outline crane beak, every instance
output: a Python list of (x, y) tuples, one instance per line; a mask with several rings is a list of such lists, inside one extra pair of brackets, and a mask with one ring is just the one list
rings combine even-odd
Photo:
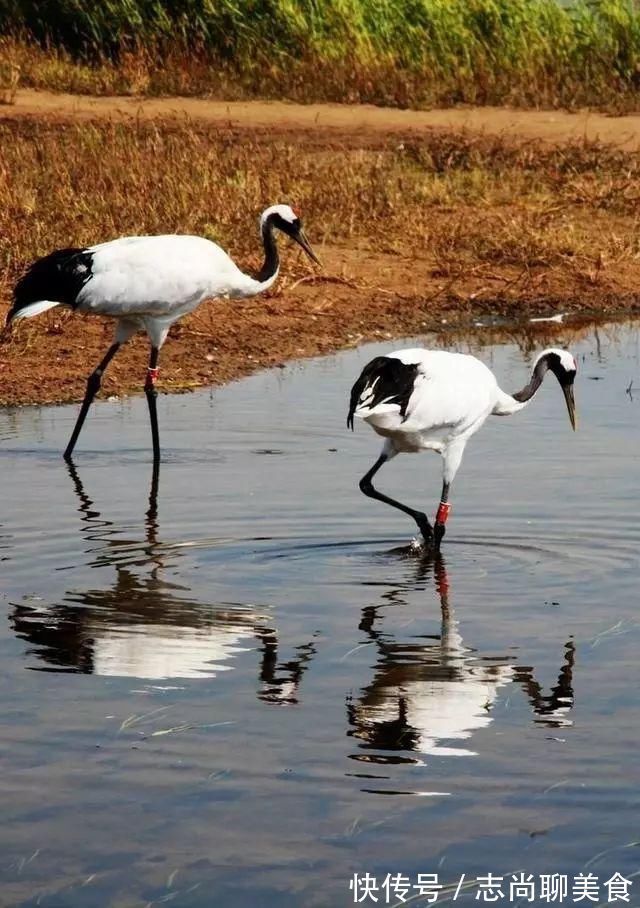
[(302, 247), (305, 252), (317, 265), (322, 266), (320, 261), (314, 252), (309, 242), (303, 229), (301, 228), (293, 235), (293, 239)]
[(563, 392), (567, 406), (570, 422), (573, 430), (576, 431), (576, 409), (572, 383), (562, 386)]

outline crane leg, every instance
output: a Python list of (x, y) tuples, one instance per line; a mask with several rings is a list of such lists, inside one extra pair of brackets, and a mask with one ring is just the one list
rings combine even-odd
[[(157, 392), (155, 388), (158, 372), (158, 364), (159, 348), (152, 346), (147, 376), (144, 388), (148, 404), (150, 419), (152, 436), (153, 452), (154, 474), (159, 469), (160, 455), (160, 450), (159, 435), (157, 413)], [(157, 476), (153, 475), (155, 479), (157, 485)]]
[(439, 505), (434, 526), (434, 546), (436, 550), (440, 550), (441, 541), (445, 534), (445, 526), (451, 507), (448, 501), (449, 495), (449, 482), (443, 482), (440, 505)]
[(94, 398), (100, 388), (103, 374), (110, 362), (118, 351), (121, 345), (118, 341), (111, 345), (111, 346), (102, 360), (97, 367), (88, 378), (86, 387), (85, 396), (70, 439), (63, 455), (66, 460), (70, 460), (76, 443), (85, 421), (87, 415)]
[(373, 477), (388, 459), (388, 455), (382, 454), (372, 467), (359, 482), (359, 488), (367, 496), (383, 502), (411, 516), (415, 521), (425, 541), (430, 544), (433, 542), (433, 530), (426, 515), (424, 513), (411, 508), (392, 498), (381, 493), (374, 488), (371, 481)]

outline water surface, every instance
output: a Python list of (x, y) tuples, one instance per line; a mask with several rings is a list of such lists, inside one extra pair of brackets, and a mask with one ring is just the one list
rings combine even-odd
[[(579, 433), (570, 430), (561, 393), (551, 377), (529, 408), (511, 419), (491, 419), (471, 442), (452, 491), (453, 508), (441, 560), (422, 558), (406, 552), (415, 528), (405, 516), (359, 494), (356, 482), (377, 457), (380, 442), (366, 426), (345, 430), (348, 390), (363, 364), (390, 346), (376, 345), (262, 374), (215, 391), (159, 399), (163, 459), (158, 514), (148, 516), (150, 441), (144, 400), (98, 403), (87, 424), (71, 472), (60, 458), (75, 418), (76, 407), (29, 408), (0, 412), (1, 525), (0, 668), (2, 675), (2, 904), (54, 908), (164, 904), (231, 908), (348, 905), (352, 875), (437, 874), (444, 886), (484, 874), (595, 873), (602, 883), (617, 871), (631, 878), (638, 870), (638, 616), (638, 397), (624, 389), (640, 378), (639, 330), (632, 325), (587, 333), (571, 346), (578, 355)], [(439, 457), (400, 456), (380, 472), (378, 487), (433, 514), (441, 491)], [(509, 343), (479, 350), (507, 391), (524, 385), (532, 359)], [(471, 886), (456, 901), (476, 902)]]

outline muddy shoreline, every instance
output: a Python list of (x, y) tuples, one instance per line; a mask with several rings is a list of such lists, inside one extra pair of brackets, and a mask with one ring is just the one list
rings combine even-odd
[[(595, 324), (640, 317), (640, 298), (632, 294), (626, 299), (541, 299), (508, 303), (503, 300), (470, 301), (443, 300), (438, 303), (374, 294), (368, 301), (364, 293), (344, 290), (323, 298), (321, 281), (309, 287), (300, 286), (241, 304), (218, 301), (205, 302), (198, 312), (174, 326), (162, 351), (158, 392), (177, 393), (228, 383), (265, 368), (282, 367), (288, 362), (355, 347), (371, 341), (388, 340), (391, 349), (401, 337), (427, 335), (440, 346), (465, 339), (478, 348), (501, 339), (516, 340), (524, 349), (551, 343), (567, 344)], [(54, 310), (5, 334), (0, 342), (0, 405), (11, 406), (67, 403), (82, 400), (86, 379), (112, 340), (112, 325), (109, 320)], [(148, 356), (148, 342), (143, 334), (134, 337), (119, 353), (104, 377), (101, 397), (141, 394)]]

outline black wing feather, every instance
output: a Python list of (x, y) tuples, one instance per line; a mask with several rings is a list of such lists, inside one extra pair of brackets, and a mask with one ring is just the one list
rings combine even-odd
[(400, 408), (400, 413), (403, 418), (412, 393), (414, 389), (418, 368), (417, 364), (406, 364), (394, 357), (379, 356), (370, 361), (364, 368), (351, 390), (350, 405), (347, 421), (347, 426), (353, 430), (354, 424), (354, 415), (361, 397), (365, 390), (374, 384), (372, 396), (367, 406), (372, 408), (383, 401), (398, 404)]
[(92, 253), (80, 248), (66, 248), (54, 252), (34, 262), (16, 284), (13, 294), (13, 305), (7, 317), (7, 324), (23, 309), (34, 303), (45, 300), (59, 303), (74, 308), (78, 294), (92, 275)]

